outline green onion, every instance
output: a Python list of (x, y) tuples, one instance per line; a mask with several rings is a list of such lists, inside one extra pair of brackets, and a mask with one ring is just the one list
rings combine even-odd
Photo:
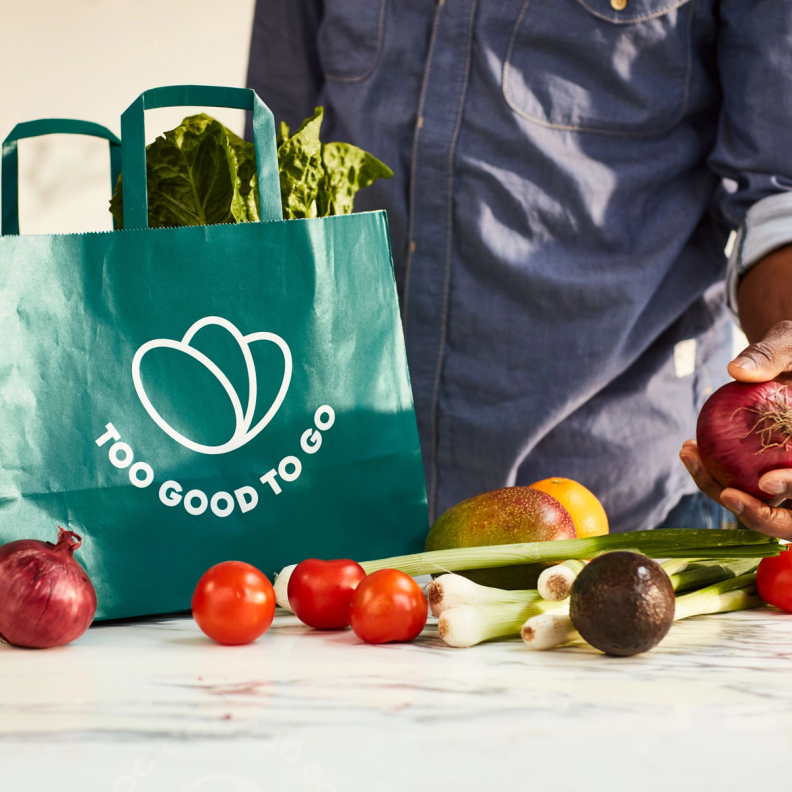
[[(759, 558), (777, 556), (781, 552), (787, 552), (785, 545), (775, 544), (773, 545), (753, 545), (735, 547), (711, 548), (681, 548), (672, 550), (664, 557), (673, 558), (682, 558), (686, 552), (699, 558), (707, 558), (711, 560), (721, 559), (728, 560), (738, 558)], [(650, 557), (661, 557), (656, 554), (650, 553), (644, 553)]]
[(660, 563), (660, 565), (666, 572), (670, 576), (683, 572), (695, 559), (670, 559)]
[(705, 563), (696, 564), (676, 574), (668, 575), (676, 592), (702, 588), (722, 580), (733, 578), (753, 571), (758, 567), (759, 559), (744, 559), (734, 561), (711, 564)]
[[(692, 611), (678, 617), (680, 619), (694, 616), (729, 612), (733, 612), (761, 607), (767, 603), (757, 594), (754, 585), (744, 588), (709, 597), (707, 602), (700, 601)], [(701, 592), (693, 592), (697, 594)]]
[(635, 548), (647, 556), (655, 558), (715, 558), (764, 557), (778, 555), (782, 548), (778, 540), (750, 530), (720, 530), (662, 529), (577, 539), (459, 548), (426, 552), (361, 563), (367, 574), (382, 569), (398, 569), (412, 576), (444, 572), (536, 563), (557, 563), (572, 559), (589, 559), (604, 551)]
[(570, 594), (572, 586), (577, 576), (583, 569), (585, 565), (583, 561), (572, 559), (542, 571), (538, 578), (537, 589), (541, 597), (546, 600), (555, 601), (566, 599)]
[(520, 632), (522, 639), (532, 650), (547, 650), (580, 638), (579, 634), (572, 623), (569, 613), (569, 608), (567, 607), (553, 612), (535, 615), (526, 620), (522, 626)]
[(464, 605), (485, 606), (508, 604), (525, 604), (542, 600), (537, 590), (506, 590), (480, 585), (460, 575), (449, 573), (440, 576), (431, 583), (427, 590), (427, 597), (433, 616), (439, 616), (446, 610)]
[(485, 641), (518, 635), (525, 621), (535, 615), (568, 606), (568, 601), (549, 601), (540, 600), (532, 602), (483, 606), (463, 605), (446, 610), (441, 613), (438, 623), (439, 636), (449, 645), (458, 648), (466, 648)]
[(755, 593), (756, 572), (752, 572), (719, 582), (694, 592), (677, 597), (676, 604), (675, 620), (685, 619), (693, 616), (758, 607), (765, 603)]

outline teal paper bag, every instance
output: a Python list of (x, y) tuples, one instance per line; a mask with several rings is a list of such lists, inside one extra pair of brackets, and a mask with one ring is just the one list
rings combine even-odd
[[(122, 117), (125, 231), (47, 236), (17, 236), (15, 142), (4, 143), (3, 224), (0, 255), (0, 543), (26, 537), (55, 541), (59, 524), (84, 537), (78, 556), (97, 588), (100, 619), (187, 610), (196, 581), (212, 564), (231, 559), (249, 561), (269, 575), (306, 557), (371, 559), (421, 550), (428, 525), (422, 467), (392, 267), (386, 215), (378, 212), (308, 220), (282, 221), (273, 116), (251, 90), (182, 86), (147, 91)], [(143, 110), (178, 105), (226, 106), (253, 110), (261, 223), (148, 230)], [(98, 135), (97, 128), (64, 130), (51, 123), (16, 138), (62, 130)]]

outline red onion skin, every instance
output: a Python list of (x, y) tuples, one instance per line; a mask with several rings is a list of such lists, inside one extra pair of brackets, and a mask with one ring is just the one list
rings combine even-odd
[(738, 489), (764, 502), (776, 497), (759, 489), (758, 481), (767, 472), (792, 467), (792, 435), (774, 429), (770, 441), (781, 445), (764, 449), (757, 424), (770, 407), (788, 404), (790, 416), (792, 420), (792, 391), (776, 381), (754, 384), (732, 382), (720, 388), (708, 398), (699, 415), (696, 434), (699, 453), (703, 463), (712, 475), (721, 485)]
[(90, 625), (95, 615), (97, 604), (96, 592), (86, 572), (72, 556), (81, 543), (81, 538), (73, 532), (60, 529), (57, 544), (35, 540), (21, 540), (8, 543), (0, 547), (0, 636), (10, 644), (28, 648), (47, 648), (67, 644), (82, 635)]

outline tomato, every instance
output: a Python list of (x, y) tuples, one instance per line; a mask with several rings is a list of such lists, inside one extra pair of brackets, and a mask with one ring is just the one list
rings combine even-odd
[(365, 578), (356, 589), (350, 607), (350, 620), (353, 631), (363, 641), (374, 644), (397, 641), (410, 641), (420, 633), (426, 624), (428, 613), (427, 601), (420, 586), (409, 576), (399, 570), (387, 569), (375, 572)]
[(287, 593), (290, 606), (301, 621), (315, 629), (341, 629), (349, 626), (349, 609), (352, 596), (357, 586), (366, 576), (364, 569), (354, 561), (347, 559), (325, 561), (318, 559), (306, 559), (296, 566), (289, 579)]
[(792, 551), (783, 551), (777, 556), (762, 559), (758, 567), (756, 582), (758, 593), (764, 601), (785, 611), (792, 612)]
[(192, 598), (192, 608), (193, 616), (200, 629), (209, 637), (219, 643), (229, 645), (238, 645), (252, 642), (265, 633), (272, 623), (276, 603), (273, 587), (265, 575), (252, 565), (237, 561), (226, 561), (211, 567), (199, 580)]

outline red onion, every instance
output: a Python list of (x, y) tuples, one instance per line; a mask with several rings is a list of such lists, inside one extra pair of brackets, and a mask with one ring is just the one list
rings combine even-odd
[(73, 553), (81, 544), (81, 537), (60, 527), (57, 544), (35, 540), (21, 540), (8, 543), (0, 547), (0, 636), (10, 644), (31, 648), (45, 648), (67, 644), (82, 635), (93, 621), (97, 605), (96, 591), (82, 566), (73, 557)]
[(710, 396), (699, 415), (697, 426), (697, 441), (700, 455), (704, 464), (717, 481), (724, 486), (739, 489), (765, 501), (776, 497), (759, 489), (758, 480), (766, 473), (777, 469), (792, 468), (792, 394), (785, 385), (772, 381), (753, 384), (733, 382), (722, 387)]

